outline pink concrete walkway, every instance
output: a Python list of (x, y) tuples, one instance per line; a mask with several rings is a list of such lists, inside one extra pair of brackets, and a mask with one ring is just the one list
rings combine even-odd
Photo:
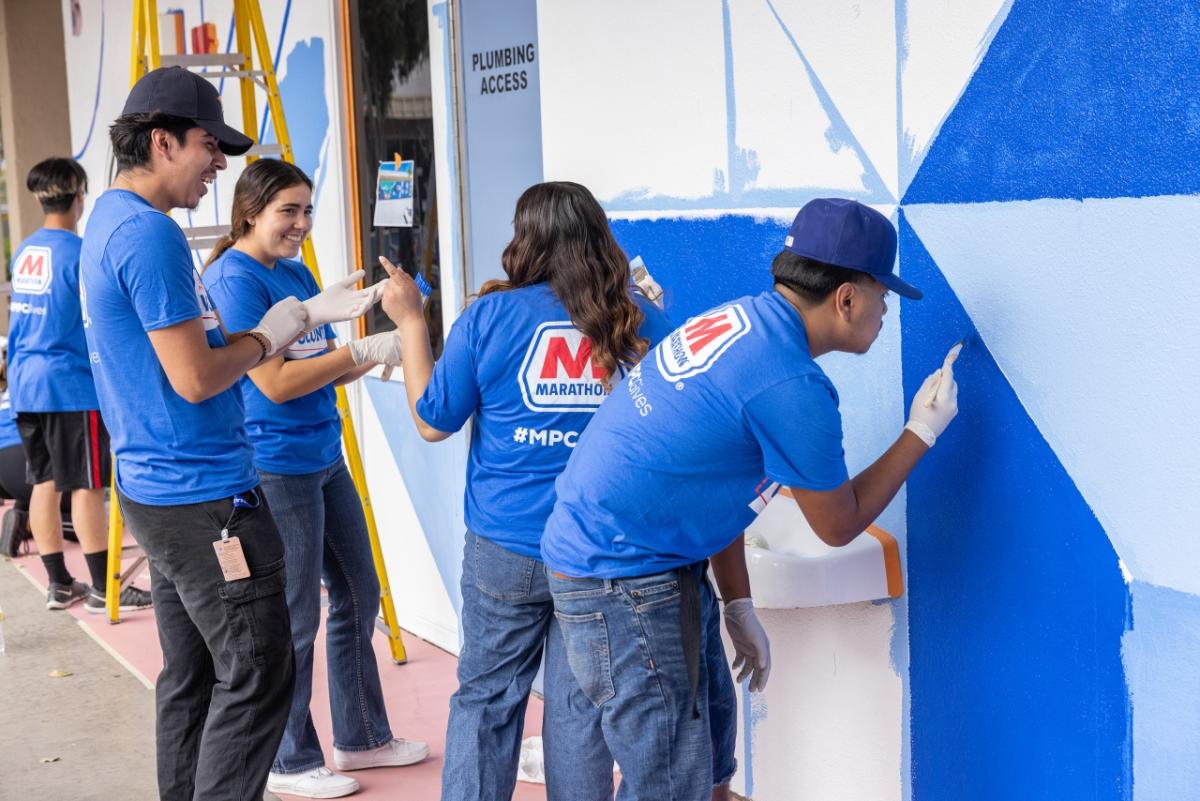
[[(404, 640), (409, 662), (401, 667), (392, 664), (384, 635), (378, 632), (374, 640), (390, 721), (395, 736), (428, 741), (432, 754), (425, 762), (414, 766), (360, 771), (353, 774), (363, 788), (351, 798), (366, 800), (437, 799), (440, 792), (440, 778), (449, 698), (456, 687), (455, 657), (406, 632)], [(105, 648), (148, 687), (152, 687), (162, 665), (153, 612), (127, 614), (119, 625), (110, 625), (104, 615), (87, 614), (80, 603), (68, 611)], [(317, 639), (312, 710), (315, 725), (326, 751), (327, 764), (332, 767), (332, 744), (323, 631)], [(48, 580), (36, 553), (16, 559), (15, 564), (44, 591)], [(87, 580), (88, 572), (78, 545), (67, 542), (64, 555), (69, 569), (79, 580)], [(545, 798), (544, 786), (518, 782), (514, 798), (520, 801), (540, 801)], [(542, 701), (532, 698), (526, 723), (526, 735), (541, 733)], [(137, 580), (138, 585), (148, 589), (148, 573)]]

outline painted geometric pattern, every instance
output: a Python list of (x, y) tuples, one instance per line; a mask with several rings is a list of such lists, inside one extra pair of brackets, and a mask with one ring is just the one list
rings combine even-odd
[[(900, 269), (927, 297), (900, 307), (904, 393), (909, 398), (952, 342), (970, 338), (959, 364), (961, 416), (908, 483), (907, 504), (914, 798), (1125, 798), (1132, 792), (1129, 702), (1121, 659), (1121, 638), (1131, 624), (1126, 579), (1200, 593), (1200, 539), (1189, 535), (1200, 512), (1200, 464), (1194, 427), (1200, 324), (1188, 293), (1200, 197), (1200, 7), (1187, 0), (1085, 4), (1063, 0), (906, 0), (846, 3), (809, 0), (728, 0), (689, 6), (688, 35), (663, 42), (670, 15), (618, 2), (613, 14), (642, 22), (612, 31), (646, 59), (618, 65), (597, 59), (618, 89), (601, 91), (603, 111), (621, 124), (598, 126), (593, 92), (567, 98), (544, 78), (542, 102), (566, 108), (543, 124), (547, 178), (572, 176), (596, 189), (627, 252), (642, 255), (668, 291), (669, 312), (680, 318), (768, 284), (767, 267), (793, 210), (815, 195), (850, 195), (894, 214), (900, 230)], [(590, 173), (568, 149), (592, 143), (605, 155)], [(540, 28), (559, 31), (561, 3), (539, 6)], [(570, 80), (591, 86), (585, 50)]]

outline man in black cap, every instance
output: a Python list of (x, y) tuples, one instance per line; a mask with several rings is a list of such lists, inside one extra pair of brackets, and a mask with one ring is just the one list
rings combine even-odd
[(601, 710), (604, 736), (623, 773), (622, 797), (631, 801), (708, 799), (712, 782), (704, 660), (707, 620), (705, 562), (711, 558), (741, 679), (750, 679), (750, 690), (763, 690), (770, 670), (769, 643), (751, 602), (741, 533), (781, 488), (787, 486), (817, 535), (830, 546), (845, 546), (875, 520), (957, 412), (957, 388), (949, 364), (930, 376), (917, 394), (904, 432), (875, 463), (851, 479), (845, 466), (837, 391), (813, 359), (831, 351), (866, 353), (881, 330), (889, 290), (916, 299), (922, 294), (895, 275), (896, 231), (880, 213), (851, 200), (822, 199), (801, 208), (772, 267), (774, 290), (733, 301), (689, 320), (643, 359), (600, 407), (556, 484), (557, 500), (541, 540), (542, 554), (572, 669), (582, 689)]
[[(293, 686), (293, 652), (286, 601), (283, 544), (258, 486), (237, 382), (245, 373), (304, 333), (310, 314), (294, 296), (273, 305), (252, 331), (226, 333), (196, 271), (182, 230), (167, 214), (174, 208), (195, 208), (229, 155), (243, 155), (253, 142), (224, 123), (217, 91), (207, 80), (179, 67), (154, 70), (138, 81), (110, 132), (118, 173), (111, 188), (97, 200), (87, 225), (81, 256), (83, 320), (96, 389), (116, 457), (118, 498), (128, 526), (149, 558), (152, 588), (164, 666), (156, 684), (158, 780), (161, 799), (260, 800), (288, 714)], [(371, 290), (355, 292), (339, 281), (322, 300), (322, 316), (335, 320), (355, 317), (369, 308)]]

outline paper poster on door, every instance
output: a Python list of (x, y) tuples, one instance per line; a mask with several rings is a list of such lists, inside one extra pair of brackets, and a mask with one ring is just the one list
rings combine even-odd
[(374, 227), (411, 227), (413, 223), (413, 177), (414, 161), (386, 161), (380, 162), (377, 180), (375, 206), (373, 222)]

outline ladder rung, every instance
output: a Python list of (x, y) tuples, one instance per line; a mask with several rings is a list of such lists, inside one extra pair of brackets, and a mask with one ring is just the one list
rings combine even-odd
[(224, 70), (220, 71), (211, 71), (203, 73), (203, 77), (210, 78), (250, 78), (254, 79), (261, 84), (257, 79), (264, 77), (265, 73), (261, 70)]
[(191, 249), (196, 250), (207, 250), (211, 249), (224, 238), (222, 237), (207, 237), (203, 238), (189, 239), (188, 243)]
[(266, 155), (274, 155), (278, 156), (282, 155), (282, 149), (281, 145), (277, 143), (265, 144), (259, 144), (255, 143), (245, 155), (247, 157), (258, 157)]
[(182, 66), (187, 68), (200, 67), (238, 67), (244, 63), (245, 55), (238, 53), (222, 54), (162, 55), (160, 60), (163, 67), (176, 66)]
[(189, 240), (204, 237), (222, 237), (230, 231), (230, 225), (214, 225), (212, 226), (196, 226), (183, 229), (185, 237)]

